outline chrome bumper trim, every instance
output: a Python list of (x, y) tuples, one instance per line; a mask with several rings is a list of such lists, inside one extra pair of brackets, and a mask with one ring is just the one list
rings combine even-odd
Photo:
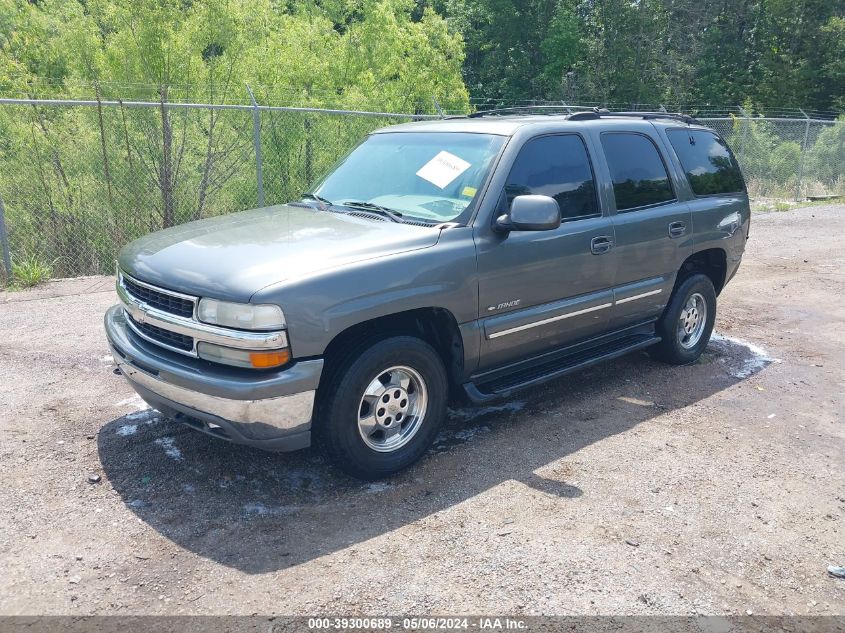
[(121, 283), (119, 275), (116, 287), (119, 300), (124, 310), (138, 323), (144, 323), (195, 339), (193, 350), (188, 351), (169, 346), (146, 336), (129, 322), (129, 325), (135, 333), (154, 344), (188, 356), (197, 357), (196, 342), (207, 342), (233, 348), (249, 350), (272, 350), (288, 347), (288, 340), (286, 331), (262, 332), (248, 332), (215, 326), (165, 312), (140, 301), (129, 294)]
[(121, 358), (119, 354), (114, 354), (114, 360), (130, 384), (136, 384), (165, 399), (230, 422), (266, 424), (285, 432), (300, 431), (310, 425), (316, 392), (312, 390), (284, 396), (254, 400), (235, 400), (208, 395), (171, 384), (141, 370)]

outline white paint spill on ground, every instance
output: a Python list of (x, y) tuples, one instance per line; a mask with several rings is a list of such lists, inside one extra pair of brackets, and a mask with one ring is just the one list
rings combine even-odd
[(513, 401), (497, 405), (475, 408), (469, 407), (449, 410), (450, 417), (454, 417), (462, 421), (469, 421), (491, 413), (510, 412), (517, 412), (522, 410), (525, 406), (525, 402), (521, 401)]
[(461, 429), (454, 431), (442, 431), (437, 437), (434, 443), (434, 450), (442, 450), (459, 443), (463, 443), (476, 437), (490, 432), (490, 426), (480, 426)]
[(174, 439), (171, 437), (162, 437), (155, 440), (155, 443), (159, 445), (163, 448), (166, 455), (174, 460), (181, 461), (183, 458), (180, 450), (176, 447)]
[(726, 348), (729, 344), (738, 345), (746, 348), (750, 354), (748, 358), (743, 359), (741, 367), (729, 370), (730, 375), (739, 379), (744, 379), (773, 363), (779, 363), (782, 361), (772, 357), (762, 348), (754, 344), (735, 338), (713, 333), (710, 340), (710, 345), (715, 344), (716, 347)]
[(107, 364), (114, 364), (114, 360), (112, 355), (109, 354), (100, 358), (100, 362)]
[(269, 507), (260, 502), (255, 502), (251, 503), (243, 504), (243, 511), (247, 514), (259, 516), (272, 516), (292, 514), (298, 511), (300, 509), (295, 506), (283, 506)]
[(149, 408), (147, 404), (139, 395), (136, 394), (131, 397), (118, 402), (114, 406), (118, 408), (129, 406), (133, 407), (139, 411), (145, 410)]
[(485, 426), (480, 426), (480, 427), (464, 429), (457, 431), (453, 434), (453, 438), (458, 440), (465, 441), (469, 440), (475, 437), (489, 432), (491, 427)]
[[(523, 401), (514, 401), (490, 406), (473, 408), (469, 407), (448, 410), (449, 416), (462, 422), (470, 422), (487, 415), (498, 413), (515, 413), (524, 409), (527, 404)], [(456, 430), (442, 431), (437, 437), (434, 444), (436, 450), (443, 449), (453, 444), (466, 442), (480, 435), (490, 432), (490, 426), (480, 425)]]
[[(288, 490), (305, 492), (314, 499), (320, 498), (324, 490), (332, 484), (319, 474), (318, 468), (310, 470), (298, 468), (292, 468), (289, 470), (284, 470), (277, 472), (273, 472), (271, 476), (276, 482), (284, 486)], [(315, 456), (315, 464), (323, 458)]]
[(116, 434), (120, 436), (128, 436), (136, 434), (138, 429), (138, 424), (127, 424), (121, 426), (117, 429)]
[(368, 484), (365, 488), (365, 492), (369, 494), (382, 492), (390, 488), (390, 484), (382, 482), (376, 482)]
[(124, 416), (124, 420), (135, 422), (142, 422), (148, 425), (158, 421), (157, 412), (150, 408), (148, 408), (141, 411), (131, 413)]

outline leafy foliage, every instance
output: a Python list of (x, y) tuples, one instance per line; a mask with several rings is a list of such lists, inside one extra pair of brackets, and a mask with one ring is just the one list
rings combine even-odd
[(452, 27), (465, 35), (467, 61), (464, 74), (473, 97), (492, 100), (545, 99), (607, 103), (738, 104), (749, 98), (760, 107), (808, 107), (818, 109), (845, 109), (845, 6), (841, 1), (813, 0), (601, 0), (445, 0), (445, 8)]
[(53, 264), (43, 261), (34, 255), (30, 255), (19, 260), (13, 260), (12, 265), (11, 287), (16, 288), (26, 288), (38, 285), (50, 279), (53, 273)]
[(838, 179), (843, 186), (843, 192), (845, 192), (845, 174), (843, 174), (843, 162), (845, 162), (845, 116), (841, 116), (835, 125), (820, 132), (809, 154), (807, 163), (808, 171), (817, 179), (823, 182), (834, 182)]
[[(845, 8), (840, 0), (348, 0), (0, 0), (0, 95), (158, 102), (157, 108), (12, 106), (0, 108), (0, 184), (14, 253), (36, 253), (60, 275), (110, 271), (116, 249), (130, 239), (159, 228), (255, 206), (257, 195), (251, 112), (221, 109), (187, 110), (179, 103), (244, 104), (249, 84), (260, 103), (423, 113), (434, 112), (433, 96), (445, 110), (466, 112), (472, 103), (549, 99), (611, 103), (747, 103), (764, 112), (771, 107), (845, 108)], [(300, 194), (365, 134), (393, 120), (308, 113), (263, 112), (259, 122), (267, 203), (284, 202)], [(799, 169), (828, 189), (843, 190), (843, 122), (807, 139), (806, 165), (801, 163), (802, 132), (786, 137), (763, 121), (738, 122), (729, 139), (753, 181), (753, 191), (768, 195), (794, 189)]]
[[(7, 96), (78, 97), (100, 100), (146, 100), (160, 103), (156, 109), (19, 106), (0, 108), (0, 191), (6, 204), (14, 252), (41, 253), (48, 260), (67, 253), (56, 265), (58, 275), (109, 271), (117, 247), (140, 234), (192, 220), (254, 206), (257, 198), (251, 113), (221, 109), (187, 110), (177, 104), (187, 101), (215, 104), (244, 103), (250, 84), (259, 102), (317, 107), (337, 106), (421, 113), (434, 111), (433, 96), (446, 108), (466, 110), (469, 98), (462, 79), (463, 43), (439, 14), (410, 0), (373, 0), (322, 2), (255, 0), (40, 0), (0, 0), (0, 92)], [(294, 199), (365, 134), (388, 120), (264, 112), (260, 133), (265, 157), (267, 202)]]

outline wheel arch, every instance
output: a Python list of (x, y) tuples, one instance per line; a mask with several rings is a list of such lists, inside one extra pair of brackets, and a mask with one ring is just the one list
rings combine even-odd
[(352, 325), (340, 332), (329, 342), (324, 354), (325, 367), (321, 381), (321, 386), (330, 382), (336, 370), (345, 363), (349, 356), (379, 340), (396, 336), (414, 336), (423, 340), (432, 346), (441, 358), (446, 369), (451, 386), (459, 384), (464, 367), (464, 348), (462, 336), (456, 318), (450, 310), (439, 307), (424, 307), (385, 315)]
[(721, 248), (709, 248), (697, 251), (687, 258), (680, 267), (673, 290), (694, 274), (703, 274), (709, 277), (718, 296), (726, 284), (727, 268), (727, 252)]

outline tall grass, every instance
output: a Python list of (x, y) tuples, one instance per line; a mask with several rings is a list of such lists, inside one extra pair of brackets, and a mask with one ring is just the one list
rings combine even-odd
[(11, 288), (16, 289), (27, 288), (36, 286), (49, 280), (52, 276), (56, 261), (50, 262), (46, 262), (40, 259), (35, 255), (30, 255), (21, 259), (16, 259), (12, 260)]

